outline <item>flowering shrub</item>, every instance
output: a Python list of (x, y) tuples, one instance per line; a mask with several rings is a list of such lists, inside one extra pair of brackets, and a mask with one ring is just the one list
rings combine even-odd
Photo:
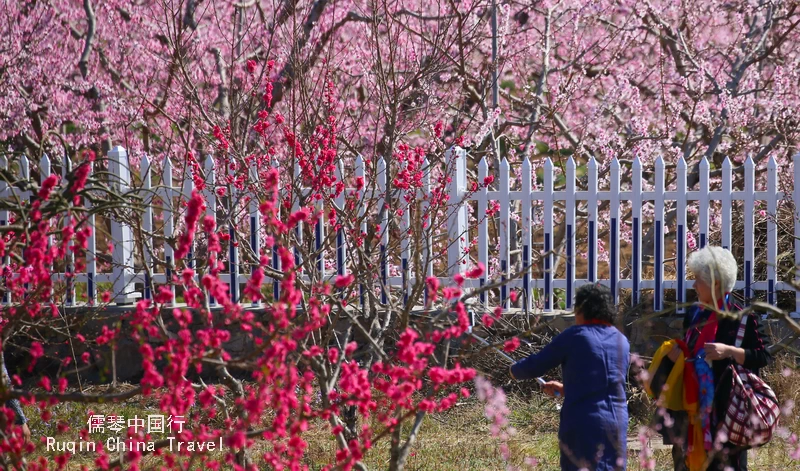
[[(774, 156), (785, 170), (797, 138), (797, 8), (774, 2), (739, 2), (721, 9), (716, 2), (542, 2), (501, 8), (497, 60), (492, 65), (488, 2), (402, 2), (390, 5), (324, 2), (71, 2), (56, 0), (48, 2), (6, 2), (1, 54), (0, 138), (10, 163), (2, 181), (32, 196), (0, 208), (3, 293), (11, 303), (0, 312), (3, 343), (21, 334), (28, 352), (26, 366), (44, 392), (26, 396), (17, 377), (0, 388), (4, 397), (22, 397), (48, 419), (58, 401), (94, 402), (120, 400), (124, 396), (79, 394), (65, 374), (51, 375), (42, 364), (50, 343), (36, 329), (48, 327), (70, 340), (71, 355), (58, 356), (64, 369), (84, 368), (97, 362), (93, 350), (129, 339), (137, 343), (144, 373), (135, 394), (154, 398), (164, 412), (179, 416), (201, 407), (208, 416), (227, 417), (220, 428), (200, 423), (182, 433), (185, 440), (223, 438), (230, 450), (220, 463), (207, 459), (204, 466), (303, 468), (304, 434), (321, 419), (327, 422), (338, 447), (331, 468), (363, 467), (362, 458), (381, 440), (391, 441), (392, 469), (401, 469), (425, 414), (451, 408), (475, 372), (437, 360), (437, 345), (463, 336), (470, 325), (465, 307), (459, 302), (427, 324), (412, 316), (411, 306), (439, 307), (460, 297), (466, 278), (501, 278), (500, 245), (491, 247), (490, 260), (442, 285), (448, 239), (442, 229), (452, 208), (445, 148), (470, 145), (469, 191), (493, 191), (500, 182), (499, 159), (507, 157), (513, 170), (512, 192), (521, 186), (520, 160), (528, 156), (536, 173), (552, 158), (557, 192), (564, 188), (563, 158), (598, 159), (598, 186), (611, 184), (607, 170), (614, 159), (626, 169), (634, 155), (650, 164), (660, 154), (669, 165), (685, 156), (692, 183), (703, 155), (714, 166), (709, 187), (722, 186), (722, 154), (752, 155), (760, 167)], [(152, 298), (138, 301), (119, 323), (88, 332), (61, 308), (78, 297), (104, 305), (125, 292), (94, 285), (98, 300), (88, 299), (89, 281), (74, 275), (88, 271), (107, 276), (113, 253), (128, 241), (110, 239), (103, 229), (108, 218), (126, 222), (136, 243), (132, 265), (160, 278), (143, 276)], [(16, 468), (65, 467), (72, 457), (60, 453), (55, 462), (20, 460), (32, 448), (6, 420), (0, 448)], [(24, 154), (53, 157), (54, 173), (37, 183), (11, 175)], [(107, 151), (111, 140), (124, 143), (130, 155), (119, 165), (134, 174), (129, 182), (109, 182)], [(470, 227), (489, 220), (497, 236), (500, 204), (492, 201), (484, 211), (470, 210)], [(231, 290), (227, 276), (232, 265), (251, 271), (244, 290)], [(179, 198), (163, 190), (169, 162), (186, 190)], [(241, 332), (254, 347), (252, 356), (238, 357), (226, 347)], [(632, 241), (631, 204), (622, 202), (620, 241)], [(167, 469), (189, 462), (188, 452), (174, 453), (153, 453)], [(694, 208), (688, 208), (687, 244), (696, 247), (700, 224)], [(410, 275), (403, 297), (383, 286), (385, 277)], [(514, 207), (510, 222), (542, 224), (541, 207), (528, 216)], [(248, 445), (263, 438), (273, 445), (262, 457), (249, 456)], [(347, 255), (346, 273), (332, 273), (340, 247)], [(193, 379), (212, 371), (223, 384), (210, 386)], [(491, 102), (492, 70), (500, 72), (496, 106)], [(778, 184), (791, 192), (793, 173), (781, 170)], [(485, 156), (490, 174), (478, 179), (475, 165)], [(467, 247), (461, 271), (469, 269), (477, 248)], [(711, 206), (711, 227), (720, 226), (720, 205)], [(646, 203), (640, 227), (653, 220), (653, 205)], [(95, 465), (112, 468), (116, 460), (105, 452)], [(598, 221), (607, 221), (611, 209), (605, 201), (598, 209)], [(565, 211), (556, 205), (553, 225), (564, 226)], [(126, 466), (139, 467), (143, 454), (125, 456)], [(346, 417), (351, 409), (360, 412), (362, 428)], [(404, 264), (398, 253), (425, 254)], [(403, 435), (402, 423), (414, 420), (411, 435)], [(610, 248), (598, 241), (597, 251), (603, 260)], [(622, 191), (635, 184), (623, 171)], [(263, 316), (243, 307), (260, 303)], [(669, 209), (664, 227), (671, 225), (676, 213)], [(512, 352), (519, 344), (511, 339), (503, 348)], [(563, 230), (551, 246), (563, 247)], [(498, 316), (485, 314), (486, 326)], [(52, 272), (66, 274), (54, 283)]]

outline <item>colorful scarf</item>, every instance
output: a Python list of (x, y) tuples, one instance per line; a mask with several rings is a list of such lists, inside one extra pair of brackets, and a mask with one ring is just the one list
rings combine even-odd
[[(684, 369), (684, 397), (689, 415), (687, 463), (691, 471), (702, 469), (706, 461), (707, 451), (711, 450), (713, 443), (712, 437), (713, 423), (713, 403), (714, 393), (713, 372), (705, 357), (704, 347), (706, 343), (713, 343), (716, 339), (718, 324), (716, 312), (704, 309), (700, 306), (695, 305), (691, 323), (685, 338), (685, 352), (687, 360)], [(723, 306), (730, 307), (728, 292), (722, 299), (718, 301), (718, 309), (723, 310)], [(693, 347), (689, 352), (689, 344)]]
[(713, 444), (712, 431), (714, 426), (712, 413), (713, 409), (714, 393), (714, 381), (713, 372), (710, 365), (706, 360), (705, 351), (701, 349), (693, 361), (699, 384), (699, 408), (698, 413), (701, 419), (704, 443), (704, 447), (706, 451), (711, 450)]

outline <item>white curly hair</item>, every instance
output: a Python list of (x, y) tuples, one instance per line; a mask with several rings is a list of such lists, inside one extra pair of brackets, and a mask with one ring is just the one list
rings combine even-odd
[(712, 288), (716, 282), (718, 287), (722, 287), (722, 293), (731, 292), (734, 288), (737, 279), (738, 269), (737, 263), (732, 253), (728, 250), (724, 248), (716, 246), (707, 246), (702, 249), (690, 254), (687, 263), (688, 269), (694, 274), (696, 279), (700, 279)]

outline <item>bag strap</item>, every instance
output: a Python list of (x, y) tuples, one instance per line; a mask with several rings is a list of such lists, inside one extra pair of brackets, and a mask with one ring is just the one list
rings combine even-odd
[(740, 348), (744, 338), (748, 319), (748, 314), (743, 314), (741, 320), (737, 333), (737, 336), (735, 342), (735, 347)]

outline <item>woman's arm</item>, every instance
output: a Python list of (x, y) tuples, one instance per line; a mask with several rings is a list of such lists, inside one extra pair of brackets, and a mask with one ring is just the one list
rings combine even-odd
[(712, 343), (706, 344), (706, 353), (709, 359), (713, 360), (725, 358), (731, 359), (737, 363), (750, 370), (757, 370), (766, 366), (770, 360), (770, 355), (767, 349), (768, 345), (767, 337), (763, 329), (759, 324), (756, 316), (751, 314), (748, 317), (744, 336), (741, 347), (737, 347), (718, 343)]
[(514, 364), (510, 367), (510, 371), (512, 378), (519, 380), (529, 379), (541, 376), (560, 365), (563, 361), (566, 351), (566, 347), (572, 334), (572, 329), (568, 329), (557, 336), (546, 346), (538, 353), (530, 356)]

